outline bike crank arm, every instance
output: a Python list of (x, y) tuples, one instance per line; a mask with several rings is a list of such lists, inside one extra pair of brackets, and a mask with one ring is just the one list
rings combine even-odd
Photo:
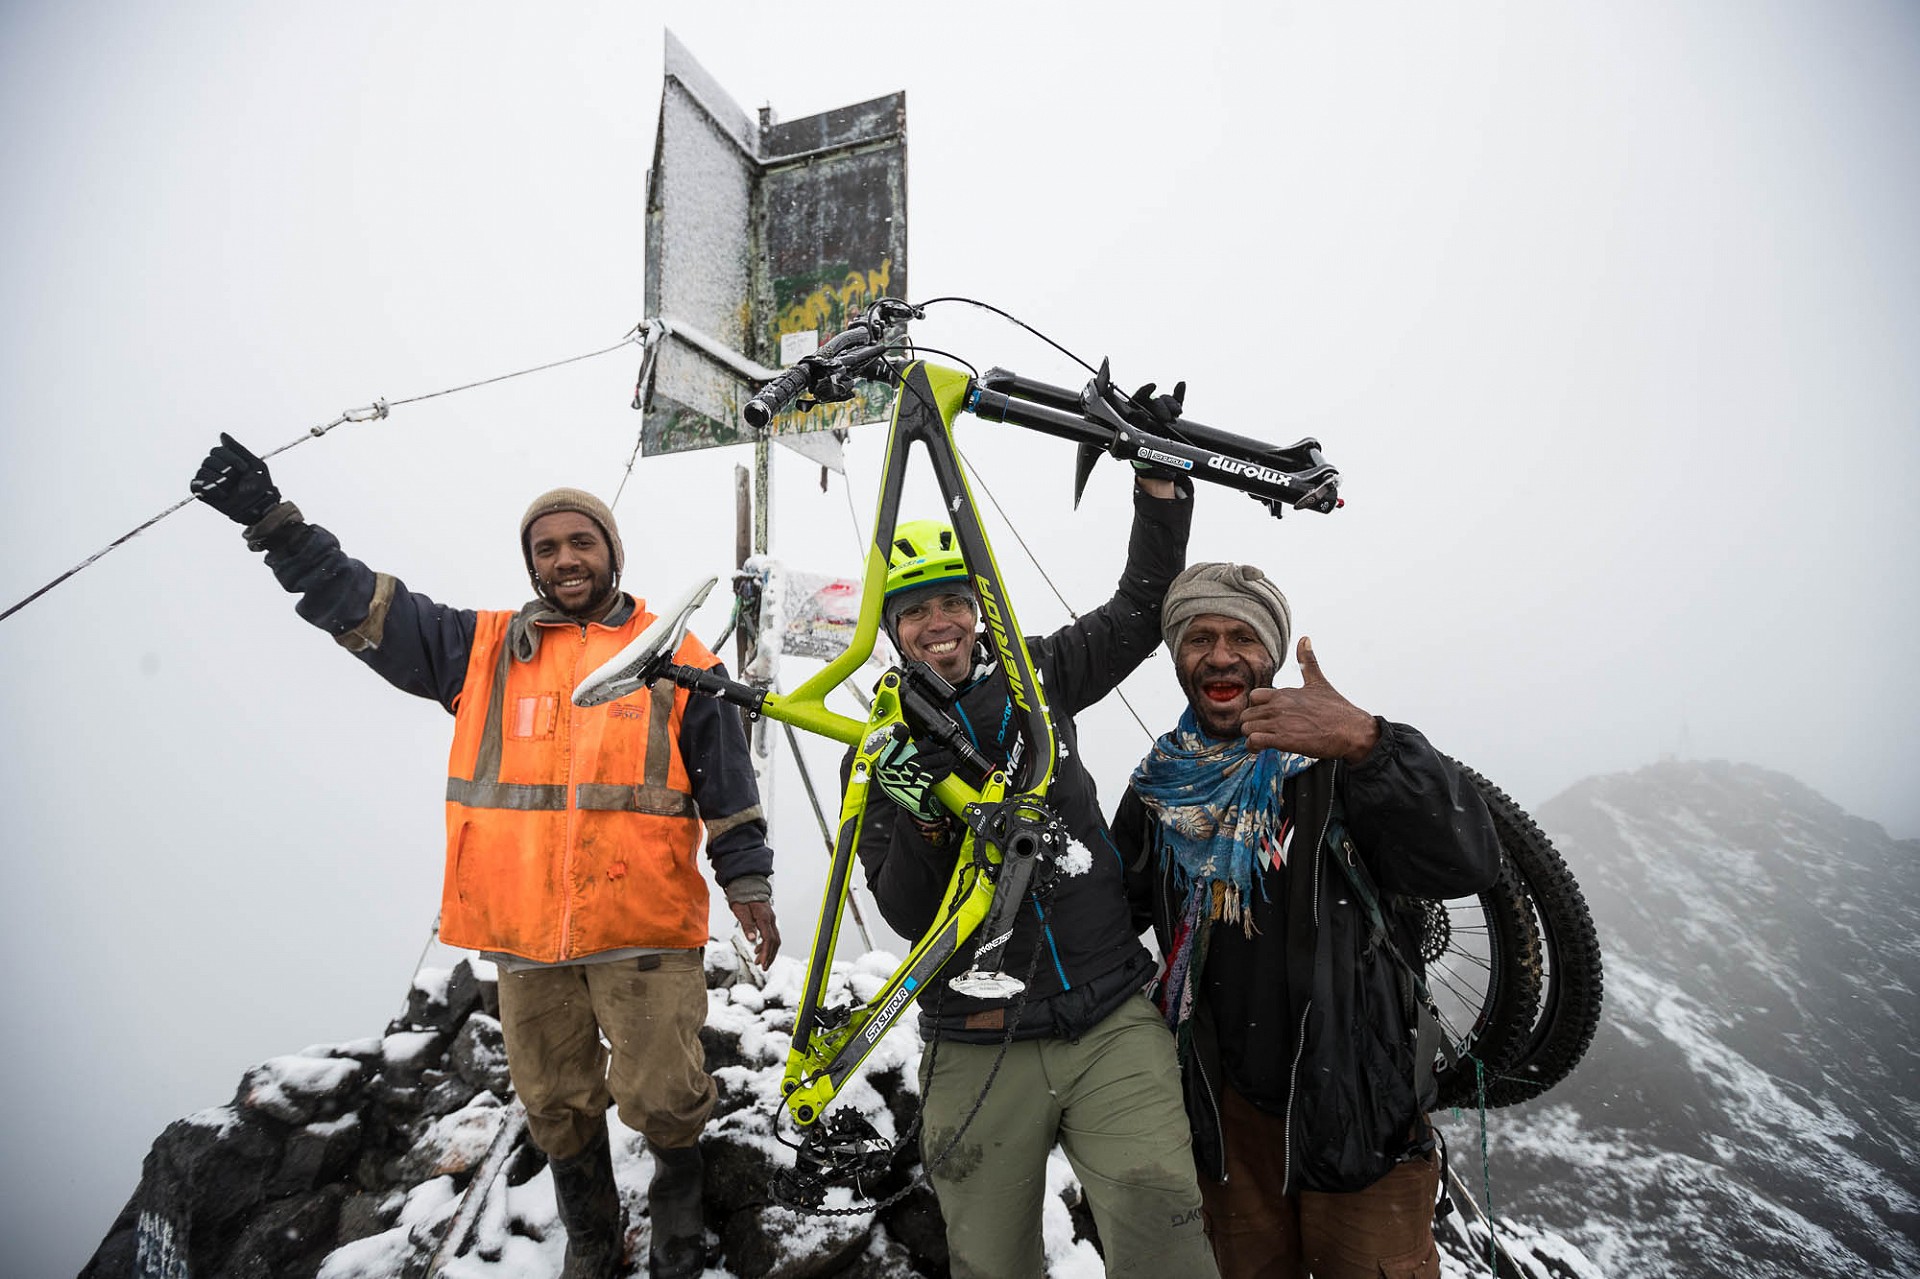
[(970, 969), (948, 980), (949, 987), (960, 995), (989, 1000), (1013, 998), (1024, 989), (1024, 982), (1004, 972), (1008, 942), (1039, 867), (1050, 870), (1065, 845), (1065, 831), (1044, 806), (1029, 796), (1016, 796), (983, 817), (991, 838), (1001, 851), (992, 903), (981, 930)]

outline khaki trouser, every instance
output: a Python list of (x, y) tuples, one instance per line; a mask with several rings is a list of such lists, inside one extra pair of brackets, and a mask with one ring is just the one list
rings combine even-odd
[[(1041, 1221), (1046, 1185), (1045, 1162), (1057, 1139), (1086, 1193), (1103, 1246), (1107, 1274), (1156, 1279), (1205, 1279), (1216, 1274), (1202, 1229), (1200, 1203), (1172, 1039), (1152, 1005), (1142, 996), (1131, 999), (1076, 1042), (1051, 1038), (1011, 1043), (983, 1103), (954, 1150), (931, 1176), (946, 1224), (953, 1279), (1039, 1279), (1044, 1273)], [(943, 1042), (932, 1048), (933, 1078), (928, 1081), (923, 1054), (924, 1124), (922, 1157), (931, 1162), (944, 1150), (976, 1101), (999, 1046)]]
[(701, 951), (687, 950), (613, 961), (504, 972), (499, 977), (501, 1017), (512, 1082), (528, 1114), (529, 1132), (535, 1144), (552, 1159), (567, 1159), (583, 1151), (597, 1128), (604, 1128), (609, 1101), (617, 1105), (622, 1122), (662, 1148), (682, 1148), (695, 1144), (717, 1096), (698, 1037), (708, 1011)]
[(1209, 1233), (1223, 1279), (1431, 1279), (1442, 1274), (1432, 1228), (1440, 1172), (1437, 1154), (1401, 1163), (1368, 1188), (1355, 1192), (1278, 1194), (1284, 1178), (1285, 1120), (1258, 1108), (1230, 1088), (1222, 1088), (1222, 1115), (1227, 1181), (1201, 1180)]

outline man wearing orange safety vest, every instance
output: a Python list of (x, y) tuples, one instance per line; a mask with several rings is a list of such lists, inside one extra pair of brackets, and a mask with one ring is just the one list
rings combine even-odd
[[(264, 463), (224, 433), (192, 481), (194, 495), (237, 522), (284, 587), (301, 596), (295, 609), (399, 689), (437, 701), (456, 717), (446, 793), (448, 836), (440, 934), (446, 945), (479, 950), (499, 968), (500, 1011), (512, 1082), (527, 1111), (530, 1136), (548, 1156), (568, 1242), (562, 1279), (609, 1279), (621, 1271), (624, 1229), (608, 1140), (607, 1106), (646, 1138), (652, 1154), (650, 1277), (696, 1276), (705, 1268), (699, 1135), (717, 1097), (697, 1036), (707, 1015), (702, 954), (708, 935), (708, 891), (695, 857), (702, 845), (735, 915), (766, 965), (780, 946), (769, 888), (772, 858), (744, 732), (732, 708), (661, 682), (649, 691), (591, 709), (572, 706), (571, 689), (643, 631), (654, 616), (618, 587), (624, 552), (611, 510), (588, 493), (562, 488), (536, 498), (520, 522), (521, 549), (537, 598), (513, 613), (446, 608), (346, 555), (336, 538), (282, 499)], [(712, 669), (720, 660), (689, 635), (674, 661)]]

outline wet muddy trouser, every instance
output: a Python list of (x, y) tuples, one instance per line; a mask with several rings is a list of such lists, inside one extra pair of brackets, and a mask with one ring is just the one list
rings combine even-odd
[[(1216, 1273), (1205, 1235), (1172, 1037), (1146, 997), (1132, 998), (1077, 1040), (1039, 1039), (1011, 1043), (973, 1122), (931, 1178), (946, 1224), (953, 1279), (1041, 1279), (1045, 1272), (1042, 1230), (1047, 1156), (1057, 1140), (1084, 1189), (1103, 1247), (1107, 1274), (1152, 1279), (1210, 1277)], [(998, 1045), (943, 1042), (927, 1050), (934, 1062), (930, 1081), (923, 1053), (921, 1074), (926, 1106), (921, 1155), (930, 1162), (945, 1149), (972, 1106), (1000, 1050)]]
[(584, 1150), (597, 1129), (604, 1130), (609, 1104), (617, 1105), (621, 1121), (660, 1147), (681, 1148), (695, 1144), (717, 1096), (698, 1036), (708, 1012), (701, 950), (684, 950), (624, 959), (499, 973), (500, 1009), (512, 1083), (527, 1112), (531, 1140), (552, 1159), (567, 1159)]
[(1284, 1177), (1285, 1119), (1254, 1106), (1229, 1087), (1222, 1090), (1222, 1130), (1225, 1141), (1227, 1180), (1201, 1179), (1209, 1233), (1223, 1279), (1422, 1279), (1440, 1279), (1440, 1263), (1432, 1228), (1440, 1171), (1437, 1153), (1432, 1151), (1399, 1164), (1368, 1188), (1344, 1193), (1301, 1192), (1290, 1196), (1278, 1193)]

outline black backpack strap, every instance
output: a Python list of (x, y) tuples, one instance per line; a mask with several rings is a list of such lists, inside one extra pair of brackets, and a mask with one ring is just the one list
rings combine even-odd
[(1444, 1047), (1450, 1064), (1460, 1056), (1459, 1046), (1451, 1043), (1444, 1032), (1423, 974), (1401, 951), (1388, 924), (1377, 888), (1336, 811), (1329, 821), (1326, 835), (1333, 858), (1351, 885), (1369, 922), (1368, 947), (1383, 949), (1398, 969), (1404, 1016), (1415, 1031), (1415, 1091), (1422, 1113), (1432, 1108), (1438, 1097), (1434, 1060)]

